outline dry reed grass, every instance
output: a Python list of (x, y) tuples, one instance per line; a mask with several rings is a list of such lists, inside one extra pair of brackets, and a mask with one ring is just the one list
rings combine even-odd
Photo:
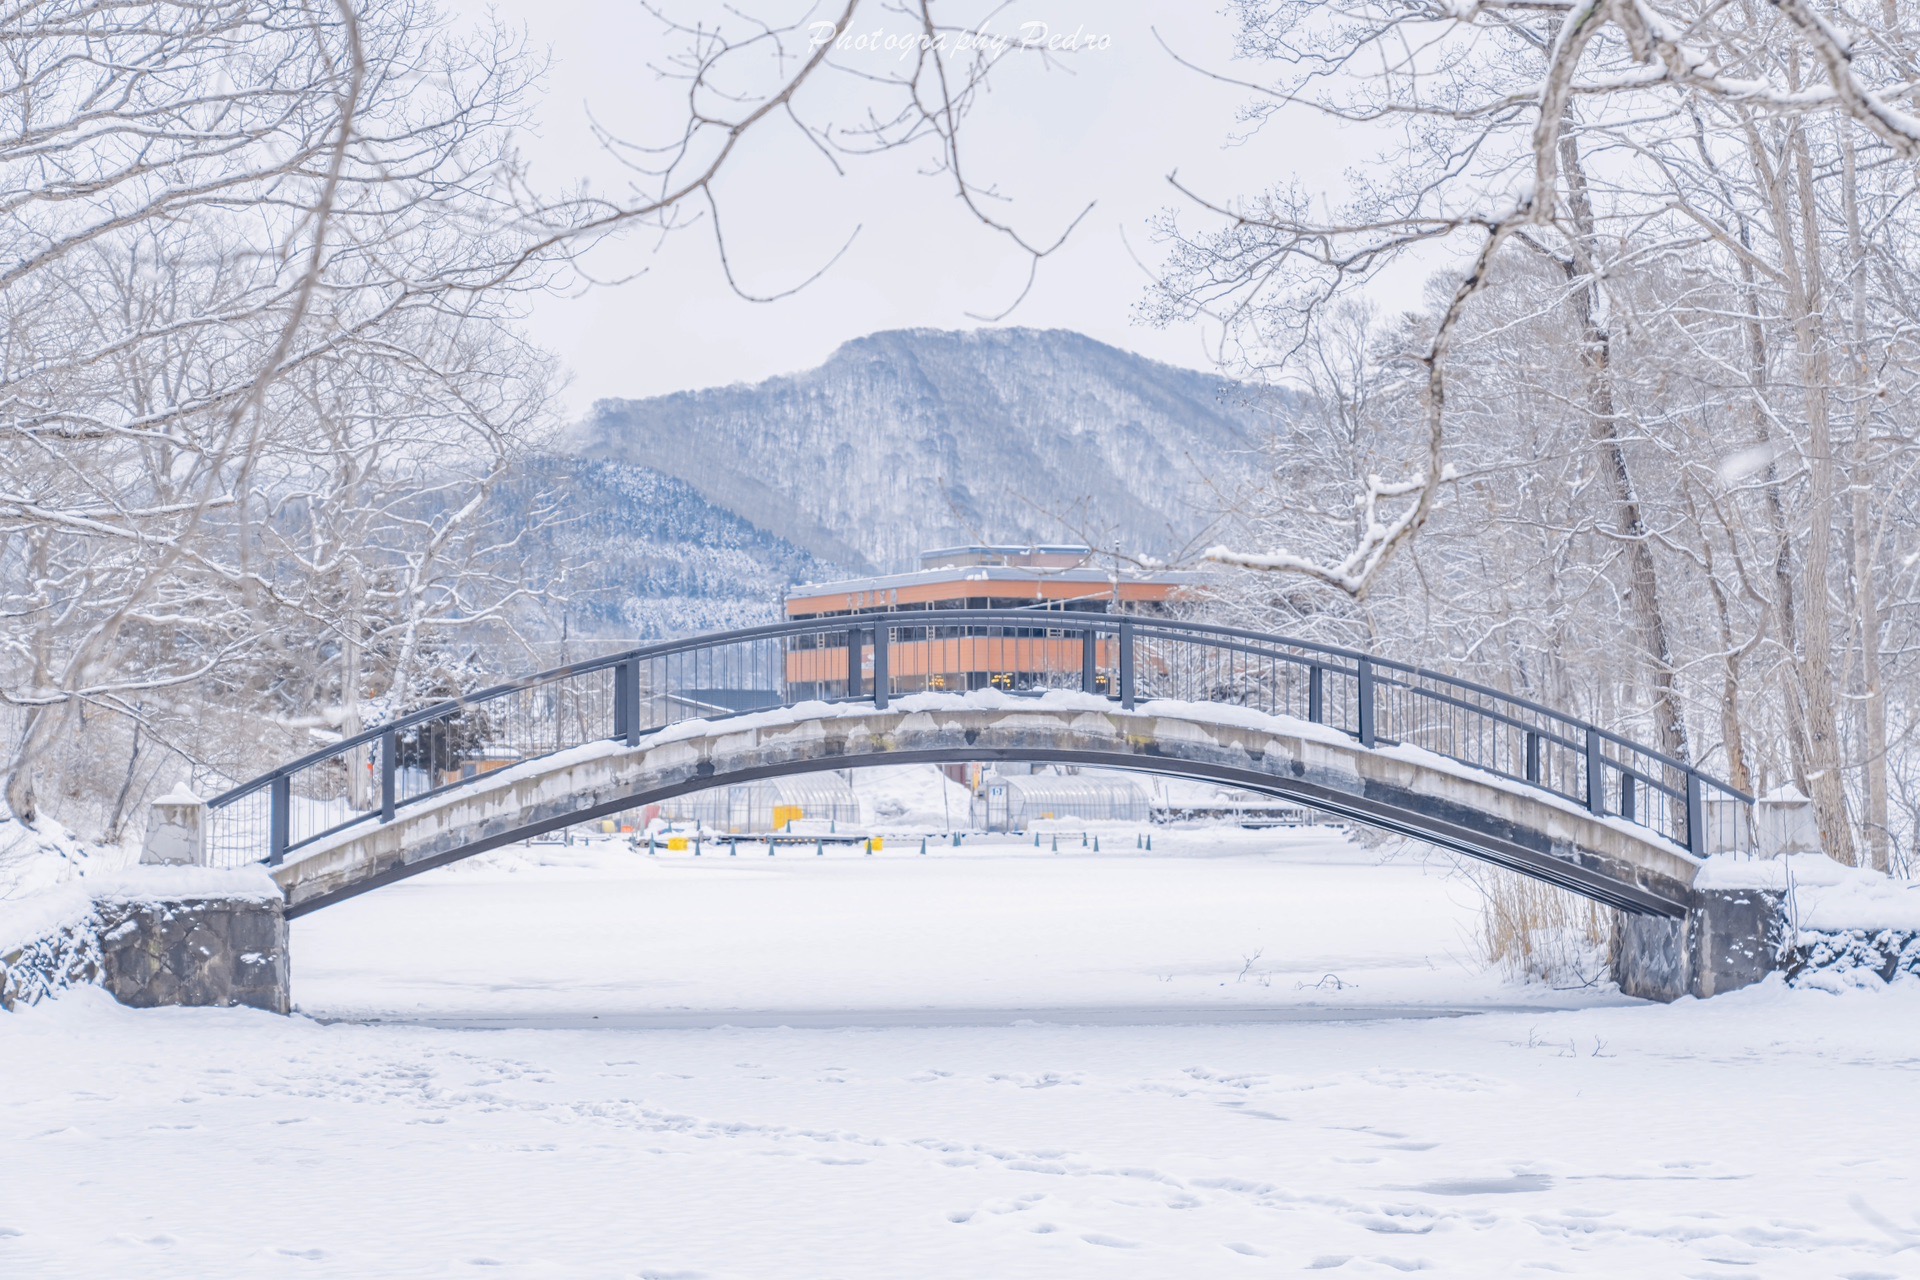
[(1599, 903), (1526, 876), (1489, 866), (1475, 866), (1462, 872), (1482, 894), (1482, 913), (1476, 941), (1482, 961), (1517, 980), (1542, 982), (1557, 988), (1593, 987), (1609, 982), (1609, 953), (1615, 926), (1615, 912)]

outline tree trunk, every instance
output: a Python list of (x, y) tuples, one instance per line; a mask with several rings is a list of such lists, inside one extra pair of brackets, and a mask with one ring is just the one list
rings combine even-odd
[(1841, 173), (1848, 234), (1852, 327), (1849, 367), (1852, 377), (1852, 470), (1850, 528), (1853, 545), (1853, 583), (1860, 655), (1862, 716), (1856, 737), (1858, 765), (1865, 780), (1867, 811), (1864, 827), (1869, 865), (1882, 872), (1890, 870), (1889, 794), (1885, 695), (1881, 672), (1879, 588), (1875, 568), (1876, 537), (1871, 498), (1875, 488), (1869, 451), (1870, 424), (1866, 310), (1866, 261), (1858, 200), (1857, 174), (1853, 149), (1843, 144)]
[[(1819, 314), (1824, 303), (1812, 165), (1803, 133), (1795, 126), (1790, 144), (1798, 211), (1798, 253), (1788, 252), (1787, 296), (1799, 359), (1808, 435), (1809, 525), (1803, 569), (1803, 653), (1800, 667), (1805, 709), (1810, 790), (1825, 851), (1838, 861), (1852, 866), (1856, 859), (1847, 809), (1832, 632), (1831, 579), (1833, 568), (1833, 529), (1836, 512), (1836, 468), (1830, 421), (1831, 371), (1829, 349)], [(1796, 228), (1783, 219), (1783, 248), (1790, 246)]]
[[(1766, 456), (1762, 505), (1772, 543), (1770, 562), (1773, 590), (1771, 609), (1778, 643), (1789, 657), (1797, 651), (1799, 636), (1791, 536), (1779, 472), (1776, 437), (1765, 404), (1770, 389), (1769, 345), (1762, 315), (1755, 269), (1750, 259), (1742, 255), (1740, 263), (1754, 445)], [(1788, 770), (1798, 790), (1807, 794), (1807, 746), (1802, 702), (1790, 679), (1783, 679), (1782, 702), (1786, 720)], [(1750, 231), (1743, 216), (1740, 223), (1741, 245), (1750, 248)], [(1757, 150), (1761, 143), (1750, 130), (1747, 141)]]
[(1563, 132), (1559, 147), (1574, 230), (1570, 277), (1583, 282), (1573, 297), (1583, 331), (1583, 356), (1589, 375), (1592, 430), (1613, 500), (1616, 529), (1629, 551), (1628, 599), (1651, 672), (1653, 687), (1652, 711), (1661, 751), (1679, 760), (1689, 758), (1684, 719), (1677, 697), (1672, 645), (1660, 604), (1658, 575), (1637, 490), (1625, 447), (1614, 385), (1612, 344), (1603, 285), (1597, 273), (1594, 214), (1577, 145), (1571, 134)]

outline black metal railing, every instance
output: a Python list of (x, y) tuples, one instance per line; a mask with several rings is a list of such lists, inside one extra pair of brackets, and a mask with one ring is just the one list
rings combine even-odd
[(399, 809), (462, 786), (498, 768), (601, 742), (637, 745), (647, 734), (683, 721), (726, 717), (813, 701), (866, 701), (884, 710), (895, 697), (987, 687), (1025, 696), (1065, 689), (1105, 697), (1127, 710), (1155, 699), (1231, 705), (1319, 724), (1371, 747), (1411, 748), (1566, 799), (1598, 815), (1622, 818), (1699, 855), (1735, 844), (1751, 798), (1695, 768), (1614, 733), (1492, 688), (1354, 651), (1222, 626), (1133, 616), (1005, 609), (874, 614), (803, 620), (664, 643), (558, 668), (427, 708), (357, 734), (227, 791), (209, 802), (208, 855), (217, 865), (276, 864), (304, 846), (358, 824), (390, 821)]

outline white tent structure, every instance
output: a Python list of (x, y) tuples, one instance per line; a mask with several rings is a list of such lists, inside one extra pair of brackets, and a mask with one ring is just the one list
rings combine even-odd
[(856, 828), (864, 820), (859, 799), (847, 781), (837, 773), (818, 773), (725, 787), (691, 794), (662, 803), (659, 815), (671, 822), (694, 823), (723, 834), (759, 834), (779, 831), (788, 822), (829, 823)]
[(1147, 822), (1151, 817), (1151, 802), (1145, 790), (1132, 779), (1110, 775), (1075, 775), (1037, 772), (1027, 775), (987, 774), (975, 798), (974, 825), (988, 831), (1020, 831), (1036, 821), (1066, 819), (1101, 821)]

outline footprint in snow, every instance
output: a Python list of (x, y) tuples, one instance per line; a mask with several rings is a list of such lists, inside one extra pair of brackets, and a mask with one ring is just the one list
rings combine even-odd
[(1377, 1213), (1352, 1213), (1345, 1215), (1354, 1223), (1371, 1232), (1390, 1235), (1423, 1235), (1432, 1232), (1440, 1221), (1438, 1217), (1414, 1206), (1386, 1205)]
[(980, 1207), (990, 1214), (1002, 1215), (1027, 1211), (1046, 1198), (1043, 1194), (1035, 1194), (1000, 1200), (989, 1200)]
[(1098, 1233), (1081, 1234), (1080, 1239), (1086, 1243), (1107, 1248), (1130, 1249), (1139, 1247), (1137, 1242), (1129, 1241), (1121, 1238)]
[(1447, 1196), (1466, 1196), (1541, 1192), (1552, 1188), (1554, 1180), (1550, 1175), (1534, 1173), (1520, 1173), (1505, 1177), (1466, 1178), (1444, 1179), (1397, 1189)]

